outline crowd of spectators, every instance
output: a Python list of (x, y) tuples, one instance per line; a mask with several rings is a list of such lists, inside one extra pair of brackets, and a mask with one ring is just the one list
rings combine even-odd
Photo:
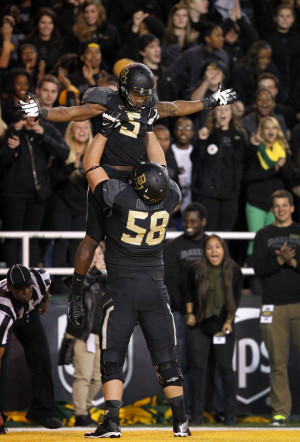
[[(28, 91), (36, 96), (43, 107), (50, 108), (58, 105), (69, 106), (80, 103), (82, 96), (89, 87), (100, 86), (116, 89), (118, 75), (123, 66), (132, 60), (146, 64), (155, 74), (157, 93), (160, 101), (201, 100), (216, 90), (219, 82), (238, 91), (238, 100), (232, 105), (178, 119), (166, 118), (158, 121), (158, 131), (169, 139), (166, 149), (170, 172), (182, 189), (184, 200), (181, 212), (171, 224), (174, 229), (182, 230), (182, 211), (192, 200), (203, 203), (207, 210), (207, 231), (257, 230), (273, 219), (268, 210), (268, 199), (275, 190), (285, 188), (293, 193), (295, 200), (295, 220), (300, 216), (300, 188), (298, 134), (300, 126), (300, 84), (299, 80), (300, 30), (300, 2), (291, 0), (234, 0), (230, 1), (186, 0), (179, 1), (99, 0), (14, 0), (5, 2), (0, 8), (0, 96), (1, 104), (0, 127), (1, 144), (0, 149), (1, 191), (0, 217), (2, 230), (84, 230), (86, 180), (83, 175), (82, 162), (85, 147), (97, 130), (96, 119), (74, 124), (24, 121), (17, 109), (18, 100), (28, 101)], [(33, 240), (29, 265), (73, 266), (76, 241), (60, 240), (49, 242)], [(19, 241), (11, 239), (1, 243), (0, 259), (7, 267), (18, 262)], [(247, 251), (239, 263), (250, 262), (251, 244)], [(259, 225), (253, 223), (253, 213), (260, 215)]]

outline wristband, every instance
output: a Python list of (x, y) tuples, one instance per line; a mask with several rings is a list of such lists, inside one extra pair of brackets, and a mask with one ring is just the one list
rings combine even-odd
[(48, 115), (48, 110), (45, 108), (41, 108), (39, 112), (39, 117), (44, 120), (46, 120)]
[(208, 109), (211, 107), (211, 103), (209, 99), (207, 98), (202, 99), (201, 101), (203, 105), (203, 110)]

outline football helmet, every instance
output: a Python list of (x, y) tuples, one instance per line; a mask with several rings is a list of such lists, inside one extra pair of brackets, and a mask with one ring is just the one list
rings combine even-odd
[(134, 189), (139, 196), (145, 204), (149, 205), (153, 205), (159, 203), (163, 199), (164, 199), (168, 191), (170, 182), (168, 172), (166, 168), (156, 163), (152, 162), (144, 162), (139, 165), (133, 170), (132, 179), (132, 185)]
[[(151, 106), (151, 103), (155, 104), (156, 102), (155, 96), (154, 77), (152, 71), (148, 67), (141, 63), (130, 63), (121, 70), (118, 81), (118, 89), (123, 101), (125, 101), (129, 108), (133, 110), (139, 110)], [(133, 100), (135, 95), (137, 97), (137, 101)], [(144, 96), (144, 100), (140, 99)]]

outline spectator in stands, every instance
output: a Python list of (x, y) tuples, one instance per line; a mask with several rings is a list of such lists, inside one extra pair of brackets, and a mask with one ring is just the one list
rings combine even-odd
[[(244, 179), (246, 186), (246, 216), (249, 232), (255, 232), (274, 221), (274, 215), (270, 208), (270, 198), (274, 191), (280, 189), (284, 189), (294, 177), (291, 156), (291, 151), (287, 141), (281, 129), (277, 119), (267, 116), (259, 122), (258, 131), (251, 136), (252, 154), (245, 169)], [(253, 241), (250, 241), (247, 252), (249, 265), (251, 261), (253, 246)]]
[(246, 54), (237, 64), (232, 73), (232, 82), (237, 92), (239, 98), (244, 104), (246, 106), (253, 104), (257, 78), (262, 72), (268, 72), (279, 76), (279, 72), (272, 60), (272, 48), (266, 41), (258, 40), (251, 45)]
[[(186, 98), (193, 100), (200, 100), (209, 96), (213, 91), (217, 90), (218, 85), (221, 81), (224, 86), (225, 75), (221, 65), (217, 60), (212, 59), (208, 59), (202, 63), (202, 67), (199, 76), (199, 82), (192, 86), (191, 90), (186, 91)], [(209, 110), (204, 110), (203, 112), (195, 114), (193, 118), (194, 127), (196, 131), (206, 125), (207, 118), (209, 114)]]
[(187, 286), (186, 295), (186, 323), (189, 327), (188, 334), (188, 340), (192, 378), (192, 414), (191, 423), (197, 425), (202, 424), (205, 398), (206, 371), (210, 349), (213, 351), (220, 371), (224, 395), (224, 403), (225, 425), (236, 425), (236, 381), (233, 370), (232, 363), (234, 344), (234, 328), (233, 323), (236, 311), (241, 297), (242, 281), (242, 274), (240, 268), (230, 257), (225, 241), (215, 234), (205, 238), (203, 244), (203, 255), (201, 259), (195, 262), (188, 269), (186, 282)]
[(20, 49), (20, 56), (19, 65), (27, 71), (31, 78), (32, 85), (36, 85), (39, 79), (44, 75), (45, 71), (45, 61), (43, 60), (38, 61), (38, 53), (37, 48), (33, 45), (29, 43), (24, 43)]
[(49, 109), (53, 107), (57, 100), (60, 88), (60, 84), (57, 78), (54, 75), (48, 74), (42, 77), (39, 81), (36, 88), (36, 92), (40, 99), (40, 103), (42, 107)]
[(275, 100), (273, 95), (267, 89), (261, 88), (256, 91), (254, 98), (254, 111), (244, 116), (242, 120), (242, 124), (247, 134), (247, 138), (248, 144), (252, 134), (256, 132), (259, 124), (262, 119), (267, 116), (272, 116), (277, 119), (280, 125), (281, 129), (287, 139), (287, 129), (285, 120), (283, 114), (274, 114)]
[(62, 40), (57, 25), (57, 18), (55, 12), (50, 8), (40, 8), (35, 18), (35, 24), (33, 29), (26, 39), (26, 42), (30, 43), (36, 47), (38, 51), (38, 61), (43, 60), (45, 63), (45, 73), (48, 73), (53, 67), (61, 54), (62, 48)]
[(179, 94), (182, 94), (186, 90), (196, 85), (200, 77), (203, 62), (209, 59), (217, 60), (227, 76), (230, 72), (230, 63), (229, 56), (223, 48), (224, 40), (223, 32), (221, 27), (213, 23), (206, 24), (206, 26), (201, 35), (202, 43), (196, 46), (190, 48), (183, 52), (181, 56), (177, 58), (175, 62), (168, 68), (167, 72), (175, 81)]
[(9, 67), (10, 60), (11, 56), (12, 44), (12, 37), (13, 27), (15, 23), (12, 19), (13, 19), (10, 15), (1, 17), (2, 22), (0, 28), (0, 69), (5, 69)]
[(164, 61), (164, 65), (168, 66), (173, 63), (184, 50), (191, 46), (193, 42), (191, 26), (189, 19), (188, 8), (182, 1), (173, 5), (169, 13), (167, 24), (165, 29), (165, 33), (162, 46), (162, 56)]
[(191, 203), (187, 206), (183, 212), (183, 227), (184, 233), (172, 240), (166, 242), (164, 249), (165, 284), (166, 284), (170, 298), (170, 305), (174, 318), (176, 329), (177, 346), (176, 348), (181, 367), (185, 378), (185, 383), (184, 387), (185, 391), (186, 411), (191, 412), (190, 396), (191, 392), (189, 391), (190, 379), (189, 365), (190, 359), (188, 355), (187, 335), (188, 331), (184, 319), (185, 311), (185, 287), (188, 268), (192, 263), (201, 258), (203, 241), (205, 238), (204, 229), (206, 225), (207, 213), (205, 207), (199, 203)]
[(110, 68), (116, 59), (117, 52), (121, 42), (119, 33), (117, 28), (106, 20), (106, 11), (101, 1), (102, 0), (86, 0), (80, 5), (78, 13), (76, 17), (75, 23), (71, 31), (66, 38), (66, 44), (65, 46), (66, 52), (83, 52), (89, 42), (95, 43), (99, 45), (103, 54), (103, 58)]
[(280, 74), (279, 75), (280, 81), (286, 92), (285, 101), (287, 104), (291, 97), (290, 92), (297, 75), (297, 63), (295, 62), (299, 57), (300, 53), (299, 42), (300, 34), (298, 29), (294, 26), (295, 20), (295, 12), (293, 5), (283, 4), (279, 4), (275, 9), (273, 17), (270, 13), (269, 9), (266, 8), (265, 2), (260, 3), (261, 12), (257, 17), (257, 22), (259, 31), (263, 38), (269, 42), (273, 52), (272, 58)]
[(157, 18), (151, 14), (146, 13), (142, 10), (137, 10), (133, 15), (130, 28), (125, 39), (125, 41), (118, 53), (117, 59), (125, 58), (129, 58), (135, 60), (135, 61), (139, 59), (139, 39), (143, 34), (148, 33), (155, 35), (162, 42), (164, 35), (164, 24)]
[[(40, 231), (45, 209), (45, 202), (51, 193), (49, 181), (48, 164), (51, 155), (65, 160), (69, 153), (69, 148), (57, 130), (50, 124), (30, 117), (26, 120), (22, 119), (9, 127), (6, 132), (6, 141), (0, 153), (0, 162), (4, 166), (2, 181), (2, 194), (4, 211), (3, 216), (3, 229), (9, 231)], [(4, 256), (8, 267), (19, 260), (19, 239), (6, 240), (4, 247)], [(30, 247), (30, 265), (37, 266), (39, 262), (39, 249), (37, 239), (32, 239)]]
[[(55, 408), (54, 397), (54, 388), (51, 367), (51, 361), (48, 341), (40, 317), (48, 308), (50, 280), (50, 275), (42, 268), (28, 268), (17, 263), (9, 268), (6, 279), (0, 281), (0, 334), (1, 338), (0, 355), (0, 367), (2, 362), (0, 385), (0, 404), (5, 408), (5, 395), (9, 379), (9, 346), (11, 329), (24, 349), (26, 361), (30, 370), (32, 382), (32, 397), (28, 412), (25, 416), (27, 420), (35, 424), (41, 425), (47, 428), (54, 429), (62, 427), (62, 423), (54, 417)], [(0, 435), (6, 433), (1, 417), (3, 409), (0, 409)]]
[(60, 352), (64, 349), (65, 344), (68, 349), (68, 345), (72, 345), (73, 349), (73, 355), (72, 360), (64, 361), (59, 361), (59, 365), (73, 363), (75, 370), (73, 375), (72, 394), (72, 401), (74, 409), (75, 422), (75, 426), (84, 426), (95, 425), (95, 421), (90, 416), (89, 411), (92, 401), (101, 388), (100, 367), (100, 357), (99, 336), (102, 314), (101, 297), (104, 291), (106, 284), (106, 268), (104, 260), (104, 243), (100, 243), (96, 250), (90, 269), (86, 276), (83, 288), (84, 299), (86, 314), (83, 327), (79, 329), (74, 327), (68, 319), (67, 327)]
[(209, 8), (209, 0), (184, 0), (184, 2), (188, 7), (190, 22), (193, 33), (192, 39), (195, 43), (200, 41), (201, 32), (206, 23), (204, 18), (202, 17), (207, 15)]
[(282, 103), (283, 99), (281, 98), (283, 94), (280, 93), (280, 83), (278, 77), (273, 74), (265, 72), (259, 75), (257, 79), (256, 86), (257, 84), (257, 89), (262, 88), (266, 88), (272, 94), (275, 99), (275, 103), (274, 112), (276, 114), (282, 114), (286, 123), (288, 129), (292, 129), (297, 122), (296, 113), (290, 105)]
[[(53, 160), (49, 171), (52, 183), (54, 187), (54, 195), (51, 202), (52, 229), (56, 231), (84, 231), (86, 226), (86, 204), (87, 184), (82, 165), (83, 156), (87, 147), (92, 140), (92, 130), (90, 121), (69, 122), (64, 139), (70, 149), (68, 158), (64, 161), (65, 158), (57, 158)], [(81, 240), (73, 239), (56, 239), (54, 243), (52, 259), (52, 267), (73, 267), (75, 252)], [(68, 294), (69, 288), (63, 281), (61, 277), (55, 276), (53, 283), (53, 289), (55, 294)]]
[[(174, 141), (171, 145), (171, 149), (174, 155), (179, 171), (179, 182), (182, 194), (182, 202), (180, 208), (181, 217), (185, 208), (192, 200), (192, 192), (191, 188), (192, 178), (192, 163), (190, 157), (194, 147), (191, 143), (194, 136), (194, 129), (192, 121), (189, 117), (179, 117), (176, 121), (173, 132), (174, 137)], [(181, 219), (180, 217), (177, 221), (178, 230), (181, 230)]]
[(19, 118), (18, 114), (18, 110), (17, 106), (18, 100), (28, 101), (28, 93), (31, 89), (31, 79), (29, 74), (23, 69), (17, 68), (10, 71), (7, 92), (7, 97), (3, 99), (2, 106), (2, 116), (7, 125), (9, 125), (14, 122)]
[(147, 33), (142, 35), (139, 39), (139, 53), (141, 57), (141, 62), (151, 69), (155, 77), (155, 82), (156, 92), (160, 101), (169, 101), (173, 99), (177, 95), (174, 83), (171, 76), (165, 74), (165, 69), (161, 62), (162, 61), (160, 41), (154, 34)]
[(246, 139), (244, 131), (238, 119), (233, 116), (231, 106), (227, 105), (211, 111), (208, 118), (206, 126), (199, 130), (199, 139), (194, 144), (195, 148), (191, 154), (192, 168), (192, 199), (201, 203), (206, 207), (207, 213), (207, 222), (206, 229), (213, 232), (220, 231), (232, 231), (237, 217), (246, 150)]
[(230, 16), (221, 24), (224, 32), (224, 48), (227, 52), (231, 61), (231, 69), (233, 69), (236, 65), (245, 55), (250, 46), (257, 40), (259, 40), (259, 36), (256, 30), (242, 13), (241, 9), (240, 2), (235, 0), (232, 6)]
[(288, 363), (291, 338), (298, 353), (300, 353), (300, 298), (299, 293), (300, 275), (299, 271), (300, 257), (299, 239), (300, 235), (300, 225), (293, 222), (292, 216), (294, 209), (292, 193), (281, 189), (273, 193), (271, 199), (271, 209), (275, 218), (274, 222), (258, 231), (254, 239), (253, 262), (255, 274), (262, 279), (262, 302), (260, 320), (260, 328), (262, 337), (269, 355), (270, 371), (270, 395), (272, 411), (272, 418), (269, 425), (278, 426), (285, 425), (291, 412), (291, 394), (288, 379)]
[(95, 43), (88, 43), (85, 48), (81, 56), (82, 66), (77, 72), (71, 73), (68, 77), (72, 85), (76, 87), (79, 91), (81, 98), (84, 93), (89, 87), (93, 87), (99, 85), (102, 76), (106, 76), (108, 75), (106, 71), (102, 69), (102, 53), (99, 44)]

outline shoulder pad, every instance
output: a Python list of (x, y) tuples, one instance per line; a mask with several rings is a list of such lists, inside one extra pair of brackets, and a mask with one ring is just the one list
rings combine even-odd
[(115, 179), (111, 179), (111, 180), (106, 181), (103, 186), (103, 194), (104, 202), (105, 202), (107, 206), (112, 207), (114, 203), (116, 196), (125, 189), (128, 185), (128, 184), (119, 180)]
[(176, 182), (172, 180), (170, 180), (170, 190), (174, 192), (177, 196), (178, 200), (176, 204), (176, 205), (182, 201), (182, 194), (180, 189)]
[(112, 95), (116, 93), (116, 92), (109, 88), (103, 87), (92, 87), (87, 90), (84, 94), (83, 98), (82, 99), (82, 104), (88, 103), (92, 103), (99, 104), (105, 106), (108, 102)]

